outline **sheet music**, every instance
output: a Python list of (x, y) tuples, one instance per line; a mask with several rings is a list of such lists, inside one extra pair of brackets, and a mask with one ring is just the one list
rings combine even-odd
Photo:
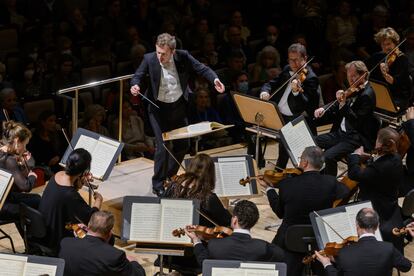
[(0, 254), (0, 276), (22, 276), (24, 272), (25, 266), (27, 261), (27, 257), (25, 256), (21, 256), (5, 254)]
[(212, 276), (224, 276), (222, 275), (231, 276), (278, 276), (278, 271), (274, 270), (262, 269), (252, 269), (234, 268), (230, 268), (212, 267)]
[(26, 263), (25, 269), (24, 276), (37, 276), (42, 275), (55, 276), (56, 274), (57, 267), (54, 265), (48, 265), (36, 263), (28, 263), (30, 262)]
[(308, 129), (304, 120), (303, 120), (294, 125), (290, 122), (281, 128), (281, 131), (290, 151), (292, 152), (293, 161), (296, 165), (300, 164), (298, 159), (302, 154), (305, 148), (311, 146), (315, 146), (315, 144), (311, 134)]
[[(361, 203), (353, 205), (347, 206), (345, 207), (348, 217), (349, 222), (352, 228), (354, 233), (355, 234), (352, 235), (357, 236), (356, 227), (356, 216), (359, 211), (364, 208), (372, 208), (372, 206), (371, 202), (363, 202), (365, 203)], [(379, 230), (377, 229), (375, 232), (375, 236), (378, 241), (382, 241), (382, 237)]]
[(237, 158), (223, 158), (218, 160), (218, 164), (220, 172), (220, 175), (216, 176), (218, 178), (219, 176), (223, 187), (223, 194), (228, 196), (241, 195), (251, 195), (250, 184), (246, 184), (246, 187), (239, 184), (240, 179), (244, 178), (248, 176), (247, 165), (247, 161), (245, 157), (239, 157)]
[(93, 152), (97, 143), (97, 140), (91, 137), (84, 135), (80, 135), (80, 136), (75, 146), (74, 145), (74, 149), (82, 148), (86, 150), (92, 155)]
[(161, 209), (161, 205), (156, 203), (153, 204), (149, 203), (133, 203), (131, 209), (130, 240), (137, 241), (159, 241), (160, 231)]
[(2, 198), (3, 199), (4, 194), (10, 181), (10, 179), (12, 176), (11, 174), (3, 170), (0, 170), (0, 202)]
[(172, 235), (173, 230), (180, 228), (193, 224), (193, 202), (190, 200), (175, 200), (161, 199), (161, 204), (162, 208), (161, 213), (161, 240), (171, 242), (186, 242), (190, 243), (191, 241), (188, 236), (178, 238)]
[(214, 192), (219, 196), (224, 195), (223, 188), (223, 182), (221, 180), (221, 173), (220, 168), (218, 162), (214, 162), (215, 168), (215, 172), (216, 180)]
[(341, 242), (348, 237), (354, 235), (349, 222), (348, 218), (348, 214), (345, 212), (338, 212), (340, 213), (335, 213), (330, 215), (326, 215), (322, 217), (335, 231), (339, 233), (342, 237), (340, 237), (325, 223), (321, 221), (321, 222), (324, 226), (326, 230), (329, 243), (330, 242)]
[(116, 153), (119, 146), (119, 142), (114, 141), (104, 137), (99, 137), (98, 141), (92, 153), (91, 172), (94, 176), (99, 178), (104, 176), (106, 171), (111, 163), (112, 160)]

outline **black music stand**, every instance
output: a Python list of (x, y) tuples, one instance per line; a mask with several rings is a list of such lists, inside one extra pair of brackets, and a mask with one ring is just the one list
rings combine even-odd
[[(313, 230), (312, 225), (308, 224), (309, 225), (293, 225), (288, 228), (286, 232), (285, 238), (285, 242), (286, 248), (290, 251), (296, 252), (297, 253), (301, 253), (305, 254), (309, 256), (313, 254), (314, 250), (317, 250), (316, 238)], [(312, 275), (311, 262), (305, 266), (305, 275)]]

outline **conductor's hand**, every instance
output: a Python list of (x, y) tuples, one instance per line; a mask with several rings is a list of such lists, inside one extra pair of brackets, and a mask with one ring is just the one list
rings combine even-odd
[(262, 91), (260, 94), (260, 99), (263, 100), (268, 101), (270, 98), (270, 94), (266, 91)]
[(319, 118), (322, 117), (325, 111), (323, 107), (321, 107), (317, 109), (314, 111), (314, 116), (315, 118)]
[[(223, 93), (225, 91), (225, 87), (223, 83), (217, 78), (214, 81), (215, 88), (219, 93)], [(132, 90), (131, 91), (132, 93)]]
[(130, 91), (133, 96), (137, 96), (138, 95), (140, 91), (140, 87), (137, 85), (133, 85), (130, 89)]
[(406, 116), (407, 120), (409, 120), (414, 119), (414, 107), (412, 106), (413, 107), (409, 107), (406, 112)]

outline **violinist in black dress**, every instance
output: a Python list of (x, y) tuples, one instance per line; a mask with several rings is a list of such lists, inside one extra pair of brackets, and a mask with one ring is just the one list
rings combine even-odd
[(346, 64), (347, 76), (348, 81), (352, 86), (354, 93), (351, 94), (350, 90), (344, 91), (339, 89), (336, 94), (336, 101), (315, 110), (314, 114), (315, 118), (319, 118), (323, 116), (329, 116), (333, 118), (335, 122), (330, 133), (320, 135), (315, 138), (316, 144), (320, 147), (325, 150), (325, 173), (337, 176), (337, 162), (357, 148), (361, 146), (369, 150), (373, 149), (374, 144), (377, 132), (379, 128), (379, 122), (374, 116), (374, 111), (376, 104), (376, 97), (374, 92), (368, 82), (368, 69), (362, 61), (353, 61)]

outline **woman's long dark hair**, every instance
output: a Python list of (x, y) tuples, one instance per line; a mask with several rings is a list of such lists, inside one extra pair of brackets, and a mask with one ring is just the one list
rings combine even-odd
[(203, 202), (205, 202), (213, 192), (215, 188), (215, 166), (213, 161), (209, 155), (205, 154), (198, 154), (190, 163), (186, 170), (186, 173), (178, 177), (175, 181), (172, 194), (174, 198), (198, 199)]

